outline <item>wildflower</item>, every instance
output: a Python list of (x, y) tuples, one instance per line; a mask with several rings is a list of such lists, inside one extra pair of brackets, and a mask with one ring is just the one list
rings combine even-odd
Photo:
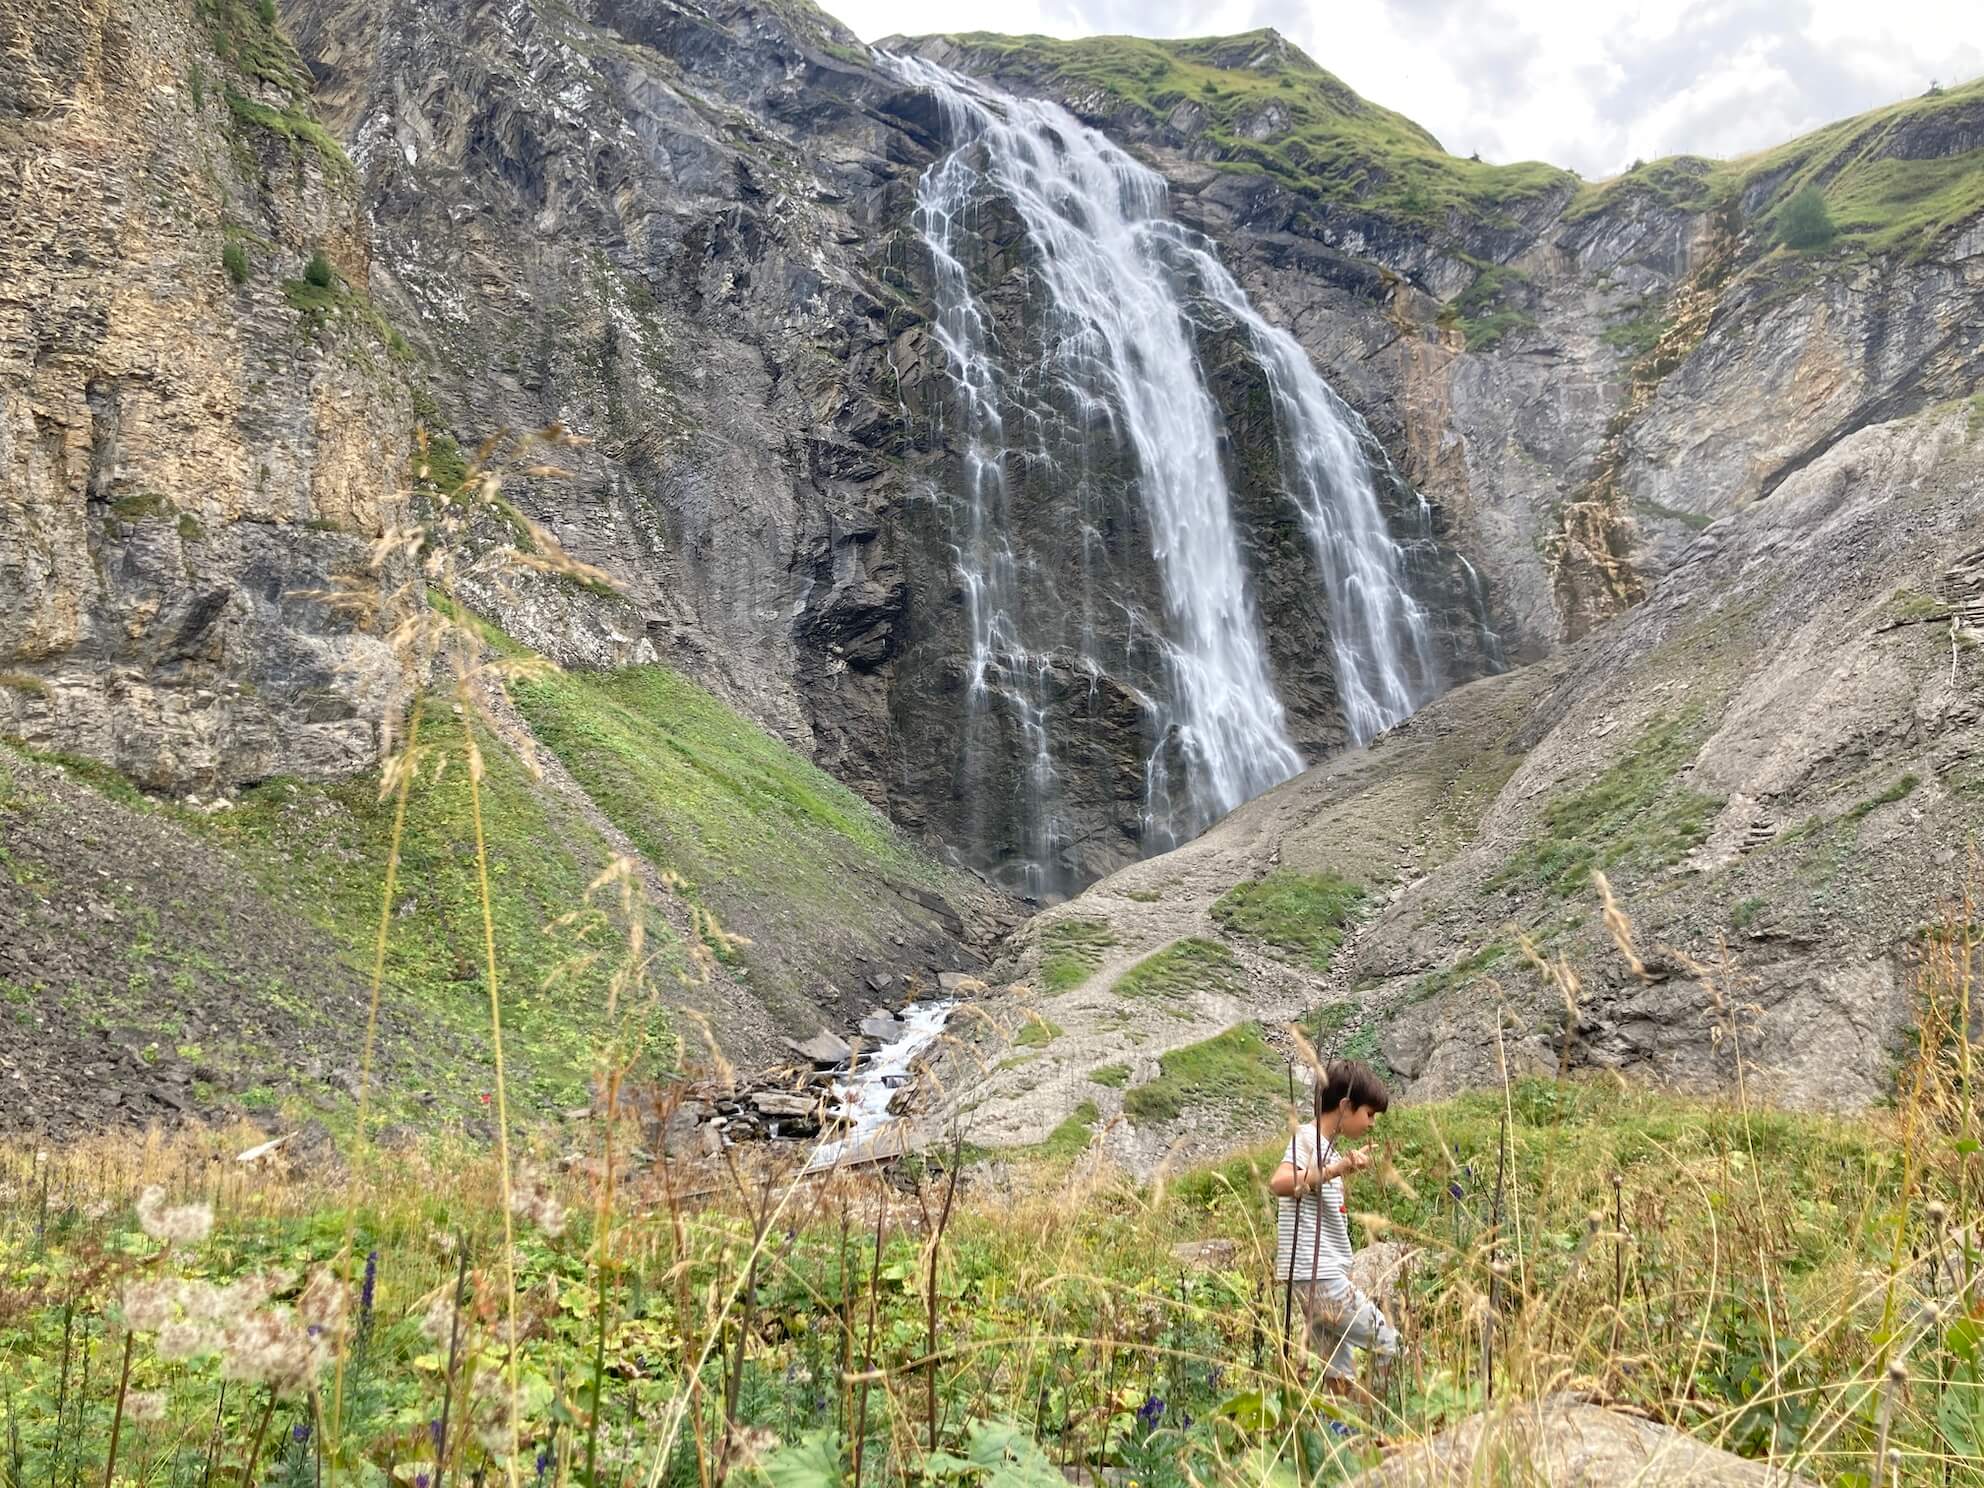
[(138, 1281), (127, 1284), (122, 1293), (121, 1304), (127, 1326), (136, 1332), (155, 1332), (170, 1321), (175, 1285), (167, 1281)]
[(1166, 1402), (1155, 1395), (1149, 1395), (1136, 1412), (1139, 1421), (1147, 1432), (1155, 1428), (1166, 1409)]
[(360, 1297), (360, 1316), (367, 1319), (373, 1311), (375, 1296), (379, 1255), (378, 1249), (374, 1248), (367, 1255), (363, 1276)]
[(535, 1460), (536, 1480), (542, 1482), (553, 1460), (548, 1449), (540, 1449)]
[(1458, 1181), (1451, 1181), (1448, 1186), (1447, 1191), (1451, 1198), (1458, 1202), (1464, 1200), (1464, 1189)]
[(222, 1341), (222, 1378), (268, 1383), (279, 1392), (305, 1390), (315, 1379), (328, 1357), (328, 1351), (288, 1314), (272, 1310), (250, 1313), (228, 1324)]
[(209, 1205), (195, 1204), (168, 1209), (164, 1207), (165, 1191), (155, 1184), (144, 1189), (135, 1207), (142, 1230), (152, 1238), (172, 1244), (198, 1244), (207, 1239), (212, 1227), (213, 1211)]
[(292, 1429), (291, 1434), (292, 1441), (300, 1445), (307, 1442), (311, 1434), (311, 1425), (306, 1422), (296, 1424)]
[(133, 1390), (126, 1394), (124, 1400), (124, 1416), (132, 1422), (151, 1422), (163, 1419), (166, 1409), (166, 1394), (162, 1391), (147, 1391)]

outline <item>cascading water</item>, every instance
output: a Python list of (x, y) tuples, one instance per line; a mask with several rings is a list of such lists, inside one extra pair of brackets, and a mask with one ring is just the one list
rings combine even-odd
[[(963, 777), (971, 780), (973, 739), (996, 711), (1030, 759), (1006, 816), (1018, 818), (1028, 888), (1056, 890), (1054, 862), (1068, 840), (1057, 809), (1058, 760), (1072, 741), (1056, 736), (1050, 710), (1058, 679), (1115, 677), (1136, 696), (1148, 742), (1142, 809), (1145, 848), (1169, 846), (1303, 767), (1272, 677), (1221, 450), (1225, 425), (1198, 357), (1196, 335), (1220, 318), (1245, 336), (1270, 390), (1284, 484), (1308, 535), (1327, 600), (1338, 695), (1348, 735), (1360, 744), (1408, 714), (1438, 685), (1426, 613), (1407, 591), (1404, 554), (1387, 529), (1370, 470), (1370, 435), (1316, 373), (1292, 338), (1262, 318), (1204, 239), (1168, 219), (1165, 181), (1051, 102), (1011, 97), (918, 57), (888, 60), (938, 101), (951, 150), (919, 179), (916, 224), (932, 260), (936, 334), (956, 386), (962, 490), (949, 492), (952, 547), (970, 629)], [(995, 320), (971, 274), (975, 216), (996, 202), (1016, 213), (1045, 293), (1047, 324), (1031, 327), (1027, 350), (1000, 345)], [(1090, 483), (1086, 453), (1102, 442), (1130, 457), (1135, 513), (1162, 583), (1156, 613), (1088, 555), (1112, 515)], [(1057, 508), (1082, 535), (1078, 594), (1062, 593), (1013, 517), (1014, 469), (1065, 484)]]
[(1374, 444), (1360, 419), (1323, 381), (1292, 336), (1266, 321), (1203, 240), (1178, 230), (1177, 241), (1204, 292), (1245, 331), (1263, 369), (1274, 400), (1284, 470), (1323, 575), (1332, 619), (1331, 637), (1341, 702), (1352, 743), (1361, 745), (1411, 713), (1430, 692), (1437, 674), (1428, 615), (1406, 586), (1404, 550), (1393, 540), (1377, 498), (1367, 449)]

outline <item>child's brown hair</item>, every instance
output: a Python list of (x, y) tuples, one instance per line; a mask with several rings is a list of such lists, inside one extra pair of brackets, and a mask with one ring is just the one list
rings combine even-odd
[(1316, 1114), (1320, 1116), (1336, 1109), (1347, 1099), (1353, 1107), (1367, 1108), (1375, 1114), (1388, 1110), (1390, 1096), (1386, 1084), (1369, 1065), (1360, 1061), (1340, 1059), (1329, 1062), (1323, 1072), (1323, 1078), (1316, 1088)]

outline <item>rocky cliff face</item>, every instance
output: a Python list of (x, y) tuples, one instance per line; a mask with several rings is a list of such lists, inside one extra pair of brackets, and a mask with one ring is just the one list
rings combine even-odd
[(0, 78), (0, 160), (11, 204), (0, 256), (0, 730), (107, 761), (151, 786), (206, 789), (281, 773), (350, 774), (375, 760), (377, 728), (403, 694), (390, 649), (310, 595), (364, 564), (365, 549), (394, 511), (411, 423), (398, 355), (366, 298), (369, 244), (355, 178), (335, 143), (310, 121), (293, 52), (248, 5), (204, 0), (196, 15), (184, 7), (31, 5), (17, 17), (24, 48)]
[[(378, 300), (421, 352), (431, 373), (429, 419), (465, 443), (492, 429), (560, 419), (593, 441), (570, 482), (510, 493), (574, 553), (625, 580), (628, 598), (616, 605), (550, 580), (481, 598), (518, 637), (572, 663), (608, 665), (655, 656), (687, 667), (829, 766), (928, 842), (1021, 884), (1026, 847), (1006, 825), (1024, 795), (1033, 746), (1018, 725), (965, 754), (964, 602), (944, 496), (959, 489), (964, 455), (949, 416), (956, 392), (932, 331), (929, 256), (910, 226), (915, 179), (947, 144), (932, 99), (901, 84), (842, 28), (808, 10), (739, 2), (687, 8), (618, 0), (573, 10), (547, 7), (294, 0), (284, 13), (316, 77), (316, 101), (357, 162), (373, 217)], [(1295, 741), (1311, 756), (1341, 744), (1344, 731), (1312, 564), (1292, 528), (1272, 457), (1273, 425), (1258, 368), (1217, 332), (1201, 352), (1214, 373), (1249, 559)], [(1144, 677), (1078, 665), (1072, 652), (1045, 672), (1045, 717), (1069, 741), (1058, 771), (1062, 836), (1050, 882), (1073, 887), (1146, 850), (1145, 776), (1157, 747)], [(974, 240), (974, 264), (1005, 339), (1022, 347), (1042, 308), (1024, 233), (993, 213)], [(1427, 567), (1446, 673), (1458, 679), (1498, 663), (1476, 591), (1451, 558)], [(1039, 564), (1081, 566), (1083, 537), (1060, 520), (1059, 491), (1044, 469), (1022, 480), (1014, 514)], [(1133, 522), (1105, 536), (1130, 593), (1158, 589), (1150, 536)], [(1130, 452), (1103, 440), (1083, 458), (1099, 485), (1123, 484)]]
[[(916, 178), (950, 146), (936, 103), (801, 0), (588, 0), (576, 6), (467, 0), (285, 0), (282, 36), (239, 0), (146, 0), (93, 17), (37, 11), (32, 61), (0, 85), (19, 216), (0, 248), (7, 479), (0, 524), (0, 701), (12, 734), (101, 757), (165, 790), (362, 769), (402, 684), (385, 646), (312, 598), (391, 520), (416, 424), (443, 465), (488, 434), (558, 421), (583, 436), (567, 478), (513, 484), (517, 505), (625, 586), (617, 598), (544, 573), (485, 579), (470, 597), (521, 641), (570, 665), (676, 664), (831, 770), (934, 848), (1020, 883), (1010, 804), (1030, 788), (1025, 728), (963, 753), (965, 605), (943, 499), (962, 479), (951, 370), (933, 331), (931, 260), (911, 221)], [(1420, 573), (1447, 682), (1553, 654), (1644, 603), (1651, 616), (1781, 539), (1773, 520), (1729, 526), (1861, 440), (1972, 391), (1984, 366), (1984, 246), (1976, 86), (1850, 121), (1747, 163), (1662, 162), (1596, 188), (1550, 168), (1456, 162), (1408, 121), (1365, 103), (1269, 32), (1210, 44), (924, 40), (921, 54), (1066, 106), (1165, 174), (1175, 215), (1210, 235), (1261, 313), (1291, 333), (1370, 428), (1405, 482), (1383, 486), (1393, 520), (1431, 523)], [(1204, 316), (1197, 351), (1214, 398), (1254, 597), (1295, 742), (1313, 759), (1345, 737), (1316, 571), (1292, 529), (1261, 365), (1228, 322)], [(1042, 716), (1067, 736), (1059, 887), (1074, 887), (1147, 851), (1144, 789), (1157, 747), (1135, 669), (1092, 671), (1053, 650), (1041, 671)], [(1004, 344), (1037, 352), (1042, 305), (1027, 234), (992, 202), (974, 227), (969, 268)], [(1079, 566), (1058, 483), (1047, 467), (1015, 471), (1016, 515), (1042, 573)], [(1806, 254), (1777, 245), (1783, 202), (1807, 185), (1836, 199), (1839, 242)], [(1157, 597), (1148, 537), (1129, 521), (1101, 534), (1124, 596)], [(1124, 484), (1124, 453), (1098, 440), (1081, 461), (1101, 487)], [(1950, 447), (1928, 443), (1902, 463), (1936, 478)], [(1400, 1046), (1401, 1068), (1438, 1062)]]

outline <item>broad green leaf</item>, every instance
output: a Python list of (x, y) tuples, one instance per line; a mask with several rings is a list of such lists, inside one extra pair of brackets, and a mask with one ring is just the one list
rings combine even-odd
[(1949, 1325), (1945, 1335), (1947, 1345), (1953, 1353), (1968, 1363), (1977, 1362), (1980, 1342), (1984, 1342), (1984, 1321), (1961, 1316)]
[(1231, 1420), (1242, 1429), (1250, 1432), (1270, 1429), (1279, 1423), (1279, 1410), (1273, 1401), (1258, 1391), (1246, 1391), (1231, 1396), (1217, 1407), (1217, 1414)]
[(840, 1488), (844, 1480), (841, 1444), (837, 1433), (829, 1427), (806, 1434), (769, 1454), (757, 1465), (756, 1474), (770, 1488)]
[(973, 1424), (967, 1435), (966, 1454), (970, 1461), (986, 1470), (988, 1488), (1066, 1488), (1066, 1480), (1023, 1427), (1004, 1421), (984, 1421)]

